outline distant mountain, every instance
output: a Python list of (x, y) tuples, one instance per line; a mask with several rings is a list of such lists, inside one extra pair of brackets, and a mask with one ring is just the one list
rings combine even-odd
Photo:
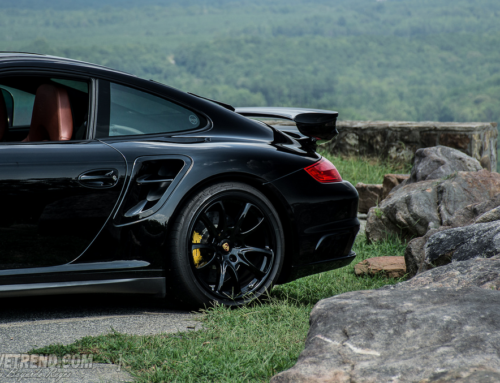
[(166, 6), (174, 4), (179, 5), (188, 5), (194, 3), (200, 3), (200, 0), (116, 0), (35, 0), (0, 0), (0, 8), (29, 9), (46, 9), (69, 10), (73, 10), (108, 7), (123, 8), (127, 8), (152, 5)]
[(0, 49), (29, 51), (80, 59), (122, 70), (238, 106), (300, 106), (339, 110), (341, 119), (468, 121), (500, 121), (500, 0), (389, 0), (382, 2), (371, 0), (50, 0), (0, 0)]

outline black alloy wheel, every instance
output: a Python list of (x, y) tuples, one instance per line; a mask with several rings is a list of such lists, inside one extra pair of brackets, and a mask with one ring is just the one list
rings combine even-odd
[(278, 215), (269, 200), (255, 188), (242, 183), (222, 183), (211, 186), (194, 196), (183, 208), (176, 221), (171, 237), (171, 270), (174, 277), (172, 288), (176, 297), (189, 306), (203, 307), (215, 301), (230, 306), (238, 306), (259, 296), (269, 289), (277, 278), (282, 267), (284, 246), (282, 227)]

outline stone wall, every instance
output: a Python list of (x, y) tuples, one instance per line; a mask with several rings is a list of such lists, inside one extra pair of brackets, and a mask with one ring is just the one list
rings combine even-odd
[(479, 160), (483, 167), (491, 171), (497, 171), (497, 142), (498, 132), (496, 123), (455, 123), (425, 122), (368, 121), (339, 121), (337, 125), (339, 134), (334, 140), (322, 145), (326, 150), (335, 155), (356, 155), (379, 157), (410, 162), (416, 150), (420, 148), (442, 145), (455, 148)]

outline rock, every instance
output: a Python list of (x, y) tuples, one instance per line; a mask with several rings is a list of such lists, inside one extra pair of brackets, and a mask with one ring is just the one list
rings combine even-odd
[(474, 222), (475, 223), (485, 223), (500, 220), (500, 207), (495, 207), (497, 208), (492, 209), (478, 217)]
[(404, 257), (400, 256), (383, 256), (381, 257), (376, 257), (367, 259), (355, 265), (355, 271), (356, 275), (375, 275), (381, 273), (385, 274), (388, 278), (399, 278), (403, 277), (406, 273), (406, 268), (405, 261)]
[(384, 177), (382, 191), (382, 198), (380, 199), (385, 199), (390, 193), (393, 189), (402, 183), (410, 178), (410, 175), (404, 174), (386, 174)]
[(486, 170), (482, 170), (477, 172), (460, 172), (437, 185), (439, 198), (439, 212), (443, 225), (453, 216), (456, 211), (474, 203), (486, 202), (494, 198), (500, 191), (500, 174), (496, 173), (492, 173)]
[(419, 271), (424, 269), (425, 252), (424, 247), (429, 238), (434, 234), (440, 231), (446, 230), (451, 227), (447, 227), (443, 226), (441, 228), (435, 229), (430, 230), (422, 237), (415, 238), (410, 241), (407, 246), (405, 250), (404, 256), (406, 267), (407, 275), (409, 279), (416, 275)]
[(438, 179), (449, 176), (456, 172), (461, 171), (471, 172), (481, 170), (482, 167), (479, 161), (461, 152), (461, 151), (444, 146), (436, 146), (434, 147), (420, 149), (415, 152), (415, 158), (411, 173), (410, 180), (411, 183), (434, 179)]
[(443, 288), (378, 290), (350, 292), (320, 301), (312, 310), (310, 321), (311, 325), (307, 338), (305, 348), (294, 367), (271, 378), (271, 383), (340, 382), (374, 383), (379, 382), (403, 383), (408, 382), (439, 382), (440, 377), (472, 377), (466, 382), (476, 382), (487, 372), (496, 379), (500, 374), (499, 346), (500, 342), (500, 292), (474, 287), (457, 289)]
[(417, 274), (419, 271), (426, 270), (428, 266), (424, 266), (425, 254), (424, 247), (430, 237), (439, 231), (447, 230), (456, 227), (460, 227), (476, 223), (486, 223), (500, 220), (500, 194), (488, 201), (469, 205), (458, 211), (443, 224), (451, 226), (442, 226), (438, 229), (433, 229), (429, 231), (422, 237), (412, 239), (408, 244), (404, 255), (407, 268), (407, 274), (410, 278)]
[[(474, 223), (489, 222), (495, 220), (496, 214), (495, 208), (500, 207), (500, 193), (493, 198), (487, 201), (469, 205), (457, 211), (448, 219), (444, 223), (445, 225), (453, 227), (459, 227)], [(479, 217), (485, 214), (485, 217)]]
[(406, 185), (392, 193), (375, 208), (370, 209), (367, 217), (366, 234), (368, 241), (377, 241), (382, 240), (391, 235), (396, 235), (404, 239), (409, 239), (422, 236), (428, 231), (430, 225), (437, 228), (442, 225), (438, 212), (438, 197), (436, 184), (433, 180)]
[(464, 288), (477, 287), (489, 290), (500, 290), (500, 257), (495, 256), (489, 259), (481, 258), (460, 262), (456, 262), (421, 273), (407, 281), (396, 284), (398, 285), (383, 287), (390, 289), (402, 289), (406, 290), (410, 289), (431, 288), (448, 288), (459, 289)]
[(462, 227), (449, 229), (433, 234), (426, 243), (424, 248), (425, 254), (425, 259), (423, 267), (426, 269), (447, 264), (453, 261), (463, 261), (476, 258), (490, 258), (500, 253), (500, 225), (497, 221), (496, 222), (480, 223)]
[(407, 184), (392, 193), (376, 207), (369, 210), (367, 220), (366, 233), (368, 241), (376, 241), (384, 239), (391, 235), (396, 235), (409, 240), (415, 237), (423, 237), (429, 230), (443, 226), (447, 226), (455, 213), (469, 205), (489, 201), (500, 192), (500, 174), (483, 170), (475, 172), (460, 172), (443, 180), (430, 180)]
[(423, 250), (424, 246), (428, 239), (427, 236), (432, 233), (433, 235), (436, 229), (432, 229), (423, 237), (415, 238), (409, 242), (405, 250), (404, 256), (408, 277), (411, 278), (417, 274), (419, 269), (422, 267), (425, 258), (425, 254)]
[(492, 369), (482, 366), (477, 367), (461, 368), (453, 371), (443, 372), (438, 371), (429, 378), (422, 380), (417, 383), (493, 383), (500, 382), (500, 373)]
[(491, 171), (492, 169), (491, 165), (491, 161), (490, 157), (486, 155), (487, 156), (483, 156), (480, 161), (481, 166), (485, 169)]
[(370, 184), (358, 183), (356, 186), (359, 196), (358, 212), (363, 213), (367, 213), (370, 208), (377, 205), (382, 199), (382, 184)]

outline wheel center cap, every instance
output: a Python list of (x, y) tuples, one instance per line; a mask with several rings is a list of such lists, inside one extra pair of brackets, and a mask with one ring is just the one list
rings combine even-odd
[(222, 247), (224, 251), (229, 252), (230, 250), (230, 245), (226, 242), (222, 244)]

